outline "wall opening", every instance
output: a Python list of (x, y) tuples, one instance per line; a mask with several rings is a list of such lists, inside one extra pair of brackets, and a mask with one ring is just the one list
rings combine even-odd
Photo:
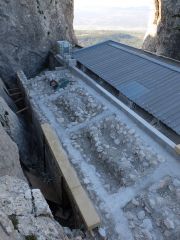
[(98, 0), (100, 1), (94, 0), (74, 0), (75, 13), (74, 22), (74, 27), (78, 41), (80, 46), (87, 46), (92, 45), (105, 40), (110, 39), (129, 45), (134, 47), (141, 48), (143, 43), (144, 37), (150, 25), (150, 21), (151, 21), (154, 14), (154, 0)]

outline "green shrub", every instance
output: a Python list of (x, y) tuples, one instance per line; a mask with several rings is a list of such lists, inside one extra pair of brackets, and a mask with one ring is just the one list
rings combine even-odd
[(19, 223), (16, 215), (13, 214), (9, 216), (9, 218), (11, 221), (13, 225), (15, 230), (18, 230), (18, 225)]
[(27, 240), (37, 240), (37, 237), (34, 235), (29, 235), (24, 238)]

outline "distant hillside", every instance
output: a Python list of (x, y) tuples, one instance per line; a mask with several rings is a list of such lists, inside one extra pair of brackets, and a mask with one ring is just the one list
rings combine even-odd
[(145, 32), (140, 32), (122, 31), (118, 31), (112, 30), (114, 31), (106, 30), (77, 30), (75, 31), (79, 44), (80, 45), (84, 47), (93, 45), (100, 42), (111, 39), (112, 40), (126, 44), (140, 49), (143, 43), (143, 39), (145, 34)]
[(129, 7), (125, 8), (121, 7), (116, 7), (113, 3), (111, 8), (108, 3), (108, 8), (105, 3), (104, 5), (103, 2), (99, 7), (99, 3), (95, 3), (93, 9), (93, 5), (89, 4), (89, 9), (87, 6), (83, 8), (79, 7), (81, 6), (75, 8), (75, 16), (74, 23), (75, 29), (81, 30), (116, 30), (143, 31), (147, 29), (149, 21), (149, 17), (151, 16), (152, 10), (148, 7)]

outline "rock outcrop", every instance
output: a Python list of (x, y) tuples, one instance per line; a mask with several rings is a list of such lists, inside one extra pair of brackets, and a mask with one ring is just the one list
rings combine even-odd
[(6, 240), (6, 239), (13, 240), (23, 240), (27, 239), (40, 240), (44, 240), (48, 239), (55, 240), (55, 239), (62, 240), (68, 240), (64, 233), (62, 228), (54, 219), (48, 205), (40, 191), (41, 190), (35, 189), (31, 190), (26, 182), (17, 178), (8, 176), (0, 177), (0, 192), (1, 190), (0, 199), (0, 235), (1, 239)]
[[(64, 229), (56, 222), (47, 203), (39, 189), (31, 189), (23, 173), (20, 163), (20, 159), (18, 146), (12, 139), (18, 142), (21, 148), (23, 137), (23, 129), (16, 115), (9, 107), (0, 94), (0, 240), (44, 240), (48, 239), (55, 240), (66, 240), (70, 239), (66, 236)], [(70, 230), (71, 235), (73, 235)], [(75, 239), (77, 238), (70, 238)]]
[(0, 176), (8, 175), (13, 176), (19, 177), (20, 178), (24, 178), (21, 168), (19, 160), (19, 153), (17, 145), (13, 142), (2, 126), (1, 122), (0, 124)]
[(148, 31), (143, 45), (143, 49), (153, 52), (159, 55), (162, 55), (179, 60), (180, 60), (180, 1), (178, 0), (154, 0), (155, 7), (154, 16), (152, 23)]
[(0, 38), (0, 75), (7, 83), (11, 83), (14, 75), (16, 71), (22, 68), (25, 72), (27, 76), (31, 76), (35, 74), (46, 64), (48, 52), (57, 40), (68, 40), (72, 42), (76, 41), (74, 36), (73, 27), (73, 0), (12, 0), (14, 1), (6, 0), (2, 0), (0, 3), (0, 27), (1, 31)]
[[(23, 123), (12, 110), (8, 105), (4, 99), (0, 95), (0, 122), (4, 129), (15, 143), (16, 143), (19, 149), (20, 155), (20, 156), (24, 158), (22, 160), (25, 162), (29, 157), (29, 148), (27, 140), (26, 131), (23, 125)], [(7, 99), (11, 99), (7, 96)]]

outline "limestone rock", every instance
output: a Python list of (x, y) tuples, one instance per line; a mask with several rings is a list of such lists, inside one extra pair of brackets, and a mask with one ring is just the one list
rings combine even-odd
[(38, 240), (44, 240), (48, 239), (55, 240), (68, 240), (65, 235), (61, 226), (53, 219), (52, 214), (44, 198), (41, 193), (39, 189), (33, 190), (30, 189), (27, 183), (20, 179), (13, 177), (7, 176), (0, 177), (0, 239), (4, 240), (8, 239), (9, 240), (22, 240), (26, 237), (34, 236)]
[(20, 124), (19, 120), (16, 115), (10, 108), (2, 97), (0, 95), (0, 121), (3, 126), (5, 129), (10, 135), (13, 139), (15, 139), (19, 138), (19, 134), (21, 130), (19, 130), (23, 127)]
[(13, 100), (8, 96), (7, 92), (8, 92), (7, 88), (4, 83), (2, 79), (0, 77), (0, 95), (6, 102), (9, 106), (12, 106), (10, 107), (14, 110), (12, 111), (16, 111), (17, 109), (17, 108)]
[(44, 198), (40, 190), (38, 189), (34, 189), (33, 188), (32, 193), (34, 199), (33, 202), (34, 200), (35, 214), (37, 216), (47, 216), (52, 217), (52, 214), (47, 203)]
[(139, 212), (137, 216), (139, 217), (137, 218), (141, 220), (145, 218), (145, 212), (143, 210)]
[(4, 231), (7, 235), (11, 235), (12, 231), (13, 233), (14, 228), (12, 223), (9, 218), (8, 218), (6, 214), (0, 210), (0, 225), (4, 230)]
[(180, 1), (178, 0), (154, 0), (155, 8), (154, 14), (154, 18), (152, 19), (152, 23), (147, 33), (147, 35), (143, 45), (143, 49), (148, 50), (155, 53), (159, 55), (162, 55), (179, 60), (180, 60)]
[(147, 218), (148, 219), (144, 219), (142, 225), (143, 228), (150, 230), (154, 229), (153, 228), (151, 220)]
[(0, 209), (8, 215), (15, 215), (30, 214), (32, 211), (32, 203), (31, 199), (25, 201), (24, 192), (25, 191), (30, 188), (29, 187), (28, 184), (22, 180), (21, 180), (17, 178), (8, 176), (5, 176), (0, 178)]
[(22, 68), (29, 77), (35, 74), (46, 64), (48, 52), (57, 40), (68, 40), (75, 43), (75, 39), (73, 29), (73, 1), (71, 0), (20, 0), (15, 0), (11, 1), (7, 0), (5, 1), (1, 1), (0, 6), (0, 27), (1, 31), (0, 40), (0, 74), (9, 84), (12, 76), (14, 76), (16, 71)]
[(28, 154), (29, 149), (27, 139), (26, 132), (25, 128), (20, 120), (17, 116), (11, 109), (7, 104), (4, 99), (0, 96), (0, 122), (6, 131), (12, 139), (17, 145), (19, 149), (22, 160), (24, 161), (29, 157)]
[(13, 142), (2, 126), (1, 122), (0, 125), (0, 176), (8, 175), (12, 176), (16, 176), (20, 178), (24, 178), (24, 176), (20, 165), (19, 158), (19, 154), (17, 145)]
[(32, 215), (30, 216), (19, 216), (18, 219), (19, 224), (18, 225), (18, 229), (20, 233), (24, 236), (31, 236), (29, 235), (37, 236), (35, 237), (39, 240), (53, 239), (51, 240), (64, 240), (65, 238), (62, 227), (54, 220), (48, 217), (42, 217), (44, 216), (38, 217), (36, 217)]
[(172, 220), (168, 218), (164, 220), (164, 222), (165, 226), (169, 229), (174, 229), (174, 224)]
[[(23, 237), (19, 234), (17, 230), (12, 230), (14, 231), (10, 234), (7, 234), (3, 227), (2, 227), (0, 223), (0, 236), (2, 240), (24, 240), (24, 237)], [(7, 220), (7, 215), (6, 218)]]

